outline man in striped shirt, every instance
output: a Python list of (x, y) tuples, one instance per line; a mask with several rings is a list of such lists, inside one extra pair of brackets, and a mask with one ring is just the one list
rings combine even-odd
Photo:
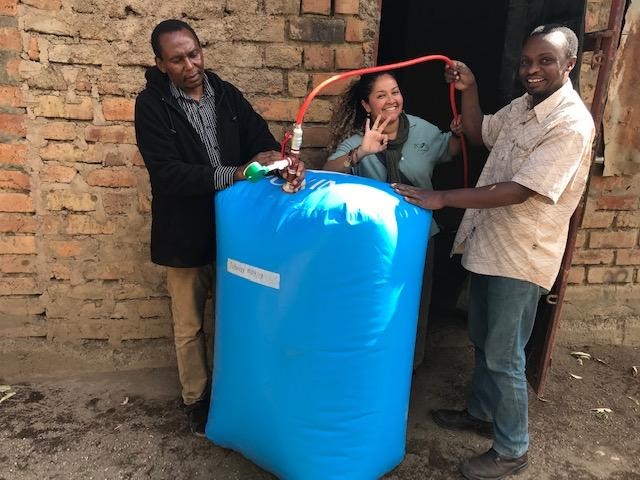
[[(244, 179), (244, 168), (254, 160), (265, 165), (280, 159), (279, 145), (271, 134), (265, 121), (251, 106), (238, 89), (212, 72), (204, 69), (203, 49), (195, 32), (187, 23), (177, 20), (164, 20), (153, 29), (151, 40), (156, 66), (146, 71), (147, 86), (136, 99), (135, 126), (138, 146), (150, 176), (153, 197), (152, 203), (151, 254), (153, 262), (167, 267), (167, 288), (171, 298), (175, 345), (183, 402), (189, 415), (191, 429), (198, 435), (203, 436), (209, 407), (209, 388), (210, 368), (204, 334), (213, 321), (204, 319), (205, 302), (213, 286), (215, 249), (214, 193)], [(290, 181), (295, 189), (301, 187), (304, 174), (304, 166), (301, 162), (297, 174)]]

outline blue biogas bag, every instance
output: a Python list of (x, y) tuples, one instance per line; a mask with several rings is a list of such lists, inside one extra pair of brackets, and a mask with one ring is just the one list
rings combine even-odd
[(308, 171), (306, 188), (295, 194), (282, 193), (280, 179), (263, 179), (257, 183), (241, 182), (216, 194), (217, 266), (216, 313), (212, 399), (206, 434), (216, 444), (235, 450), (281, 479), (322, 480), (374, 480), (395, 467), (403, 458), (418, 308), (431, 214), (404, 201), (386, 184), (368, 179), (334, 173)]

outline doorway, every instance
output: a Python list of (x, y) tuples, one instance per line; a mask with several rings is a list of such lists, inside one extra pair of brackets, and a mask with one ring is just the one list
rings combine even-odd
[[(577, 65), (581, 65), (586, 1), (566, 0), (497, 0), (488, 3), (469, 0), (432, 1), (418, 0), (406, 0), (400, 8), (397, 2), (379, 0), (382, 5), (377, 64), (386, 64), (431, 54), (440, 54), (465, 62), (475, 74), (478, 85), (482, 111), (491, 114), (523, 93), (516, 80), (516, 73), (521, 47), (529, 32), (537, 25), (555, 23), (567, 26), (575, 32), (579, 41)], [(442, 231), (435, 237), (435, 259), (431, 317), (455, 318), (459, 313), (457, 301), (463, 291), (466, 274), (457, 255), (450, 259), (449, 254), (463, 211), (456, 209), (444, 209), (433, 214)], [(398, 71), (398, 81), (405, 97), (405, 108), (408, 112), (426, 119), (443, 130), (448, 130), (451, 115), (442, 63), (429, 62)], [(550, 294), (541, 300), (533, 333), (527, 348), (527, 374), (535, 391), (541, 394), (543, 390), (546, 367), (549, 363), (559, 309), (554, 306), (549, 308), (549, 297), (563, 298), (556, 293), (564, 290), (565, 276), (560, 275)], [(460, 188), (463, 184), (461, 159), (456, 159), (434, 171), (433, 185), (435, 189)], [(469, 184), (474, 186), (489, 153), (483, 147), (469, 148)], [(580, 68), (574, 68), (570, 76), (574, 87), (579, 90)], [(568, 245), (574, 245), (577, 224), (569, 237)]]
[[(478, 82), (482, 110), (490, 113), (499, 109), (497, 86), (500, 76), (508, 0), (495, 0), (488, 8), (486, 3), (472, 0), (444, 1), (408, 0), (399, 8), (399, 3), (388, 0), (382, 3), (381, 21), (377, 63), (381, 65), (432, 54), (439, 54), (465, 62), (474, 73)], [(452, 116), (448, 93), (448, 86), (443, 79), (443, 62), (428, 62), (396, 71), (399, 84), (403, 93), (406, 111), (432, 123), (447, 132)], [(456, 302), (466, 277), (458, 255), (450, 259), (449, 254), (456, 232), (464, 211), (459, 209), (444, 209), (433, 213), (441, 231), (435, 238), (435, 263), (431, 315), (450, 315), (455, 313)], [(463, 187), (462, 158), (458, 157), (449, 163), (437, 167), (432, 178), (435, 190)], [(469, 147), (469, 185), (475, 184), (488, 154), (484, 147)]]

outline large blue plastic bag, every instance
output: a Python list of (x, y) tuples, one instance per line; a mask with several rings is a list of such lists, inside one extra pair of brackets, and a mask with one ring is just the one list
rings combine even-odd
[(403, 459), (415, 335), (423, 269), (431, 214), (405, 202), (384, 183), (348, 175), (308, 171), (306, 189), (292, 195), (283, 193), (280, 179), (264, 179), (257, 183), (242, 182), (216, 194), (217, 265), (216, 320), (211, 409), (206, 430), (207, 437), (217, 444), (235, 450), (281, 479), (328, 480), (373, 480), (395, 467)]

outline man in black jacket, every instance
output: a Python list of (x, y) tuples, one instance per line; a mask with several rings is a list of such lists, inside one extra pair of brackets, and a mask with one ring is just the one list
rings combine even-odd
[[(167, 288), (171, 297), (174, 334), (179, 375), (182, 388), (182, 398), (190, 419), (190, 427), (196, 435), (203, 436), (208, 410), (208, 381), (210, 374), (203, 331), (205, 302), (213, 284), (215, 250), (214, 193), (244, 179), (243, 169), (254, 160), (266, 165), (280, 159), (279, 146), (261, 116), (255, 112), (239, 90), (210, 71), (205, 71), (202, 47), (194, 30), (187, 23), (177, 20), (164, 20), (153, 29), (151, 40), (156, 66), (146, 71), (147, 86), (137, 97), (135, 112), (135, 127), (137, 143), (149, 173), (152, 189), (151, 257), (153, 262), (167, 267)], [(293, 186), (299, 188), (304, 176), (304, 167), (301, 162)]]

